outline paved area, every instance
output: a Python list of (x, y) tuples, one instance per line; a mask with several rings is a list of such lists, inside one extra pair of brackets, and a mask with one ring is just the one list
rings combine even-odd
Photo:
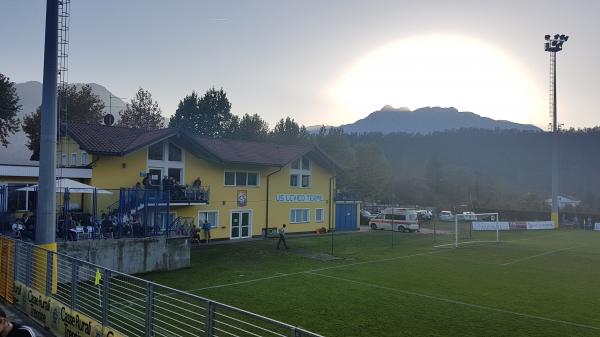
[(0, 307), (5, 311), (9, 320), (19, 324), (25, 325), (31, 327), (35, 332), (37, 337), (54, 337), (54, 334), (47, 329), (37, 323), (31, 319), (22, 312), (17, 309), (13, 306), (5, 303), (0, 303)]

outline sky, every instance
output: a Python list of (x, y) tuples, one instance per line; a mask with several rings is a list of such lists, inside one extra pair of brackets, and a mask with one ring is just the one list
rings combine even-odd
[[(462, 111), (471, 111), (486, 117), (534, 124), (545, 129), (550, 120), (548, 104), (549, 56), (543, 49), (544, 34), (568, 34), (570, 38), (558, 56), (558, 117), (565, 127), (588, 127), (600, 124), (594, 99), (600, 85), (600, 45), (594, 42), (600, 29), (600, 1), (458, 1), (353, 1), (349, 0), (255, 1), (113, 0), (95, 1), (73, 0), (71, 4), (69, 82), (94, 82), (103, 85), (116, 95), (130, 99), (140, 87), (150, 90), (167, 117), (173, 114), (179, 101), (193, 90), (202, 93), (211, 87), (225, 88), (235, 114), (260, 114), (272, 127), (278, 119), (288, 116), (305, 125), (337, 125), (353, 122), (386, 105), (414, 109), (424, 106), (453, 106)], [(45, 0), (3, 0), (0, 4), (0, 71), (16, 82), (42, 79)]]

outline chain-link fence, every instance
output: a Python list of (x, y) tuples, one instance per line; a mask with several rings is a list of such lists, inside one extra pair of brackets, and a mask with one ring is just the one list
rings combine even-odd
[(231, 306), (115, 271), (25, 242), (0, 235), (0, 297), (17, 306), (32, 317), (44, 324), (58, 335), (119, 336), (307, 336), (315, 337), (319, 335), (300, 328)]

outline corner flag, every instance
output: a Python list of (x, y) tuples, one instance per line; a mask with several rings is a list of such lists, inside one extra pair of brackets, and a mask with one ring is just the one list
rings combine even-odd
[(95, 280), (94, 285), (99, 285), (102, 277), (101, 278), (101, 274), (99, 268), (97, 268), (95, 276)]

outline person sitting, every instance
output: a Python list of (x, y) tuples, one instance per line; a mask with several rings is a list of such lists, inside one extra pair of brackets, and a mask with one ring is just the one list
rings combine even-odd
[(20, 239), (22, 238), (22, 234), (24, 230), (24, 227), (22, 222), (21, 219), (18, 219), (13, 223), (12, 228), (13, 232), (16, 239)]

